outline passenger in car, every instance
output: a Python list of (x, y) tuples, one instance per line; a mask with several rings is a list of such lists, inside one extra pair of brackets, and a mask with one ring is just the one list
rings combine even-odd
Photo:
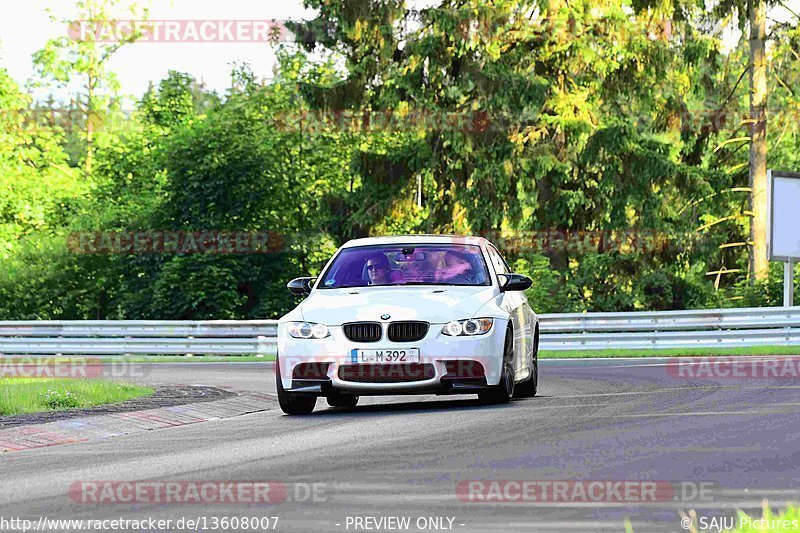
[(445, 267), (442, 271), (442, 281), (458, 284), (465, 284), (470, 283), (473, 273), (472, 264), (460, 255), (456, 253), (448, 251), (444, 256)]

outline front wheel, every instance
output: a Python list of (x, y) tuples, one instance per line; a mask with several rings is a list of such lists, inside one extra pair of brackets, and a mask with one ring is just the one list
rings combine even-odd
[(275, 364), (276, 372), (277, 393), (279, 405), (283, 412), (289, 415), (306, 415), (311, 413), (315, 407), (317, 398), (315, 396), (301, 395), (294, 393), (287, 392), (283, 387), (280, 372), (280, 364), (277, 359)]
[(505, 338), (503, 360), (503, 367), (500, 381), (497, 385), (478, 393), (479, 399), (483, 402), (488, 403), (499, 404), (508, 403), (514, 395), (514, 360), (513, 337), (511, 330), (507, 330)]

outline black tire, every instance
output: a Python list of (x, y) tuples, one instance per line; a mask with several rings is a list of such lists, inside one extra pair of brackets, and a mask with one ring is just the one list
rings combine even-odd
[(511, 330), (507, 330), (504, 346), (503, 368), (500, 381), (497, 385), (478, 393), (479, 398), (483, 403), (499, 404), (508, 403), (514, 395), (514, 363), (513, 334)]
[(346, 394), (333, 394), (326, 397), (327, 402), (329, 406), (337, 408), (352, 408), (356, 406), (359, 400), (358, 396)]
[(276, 371), (277, 394), (280, 408), (288, 415), (306, 415), (311, 413), (315, 407), (317, 399), (315, 396), (301, 395), (285, 391), (283, 387), (280, 372), (280, 362), (276, 359), (275, 367)]
[(537, 328), (534, 338), (534, 350), (532, 359), (531, 374), (526, 380), (516, 385), (514, 392), (514, 398), (526, 398), (535, 397), (537, 393), (538, 383), (538, 360), (539, 338), (539, 332)]

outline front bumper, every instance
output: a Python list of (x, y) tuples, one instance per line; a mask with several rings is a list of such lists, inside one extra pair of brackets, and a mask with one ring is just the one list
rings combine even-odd
[[(321, 396), (336, 392), (347, 392), (363, 395), (444, 393), (466, 393), (498, 384), (500, 380), (507, 320), (495, 319), (491, 331), (484, 335), (469, 337), (451, 337), (441, 333), (444, 324), (431, 324), (427, 334), (422, 340), (414, 342), (392, 342), (386, 339), (371, 343), (356, 343), (346, 338), (341, 326), (329, 326), (330, 336), (324, 339), (294, 339), (288, 333), (286, 324), (278, 324), (278, 375), (284, 389), (291, 392), (313, 394)], [(423, 374), (412, 372), (409, 379), (393, 382), (369, 382), (353, 381), (350, 377), (352, 368), (351, 351), (358, 349), (398, 349), (417, 348), (420, 354), (420, 363), (426, 366)], [(457, 362), (466, 362), (466, 367), (478, 362), (483, 367), (483, 376), (479, 379), (456, 379), (451, 367)], [(297, 375), (295, 369), (303, 363), (318, 363), (322, 372), (319, 376)], [(380, 375), (381, 370), (376, 367), (368, 370), (370, 374)], [(371, 365), (356, 365), (363, 368)]]

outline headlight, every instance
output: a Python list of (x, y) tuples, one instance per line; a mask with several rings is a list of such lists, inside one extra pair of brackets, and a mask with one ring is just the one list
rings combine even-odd
[(478, 319), (473, 319), (454, 321), (448, 323), (443, 327), (442, 334), (450, 336), (472, 336), (485, 334), (491, 330), (493, 323), (493, 319), (489, 318), (476, 318)]
[(288, 330), (290, 335), (295, 338), (308, 339), (312, 338), (321, 339), (330, 335), (328, 327), (323, 324), (304, 322), (290, 322), (288, 325)]

